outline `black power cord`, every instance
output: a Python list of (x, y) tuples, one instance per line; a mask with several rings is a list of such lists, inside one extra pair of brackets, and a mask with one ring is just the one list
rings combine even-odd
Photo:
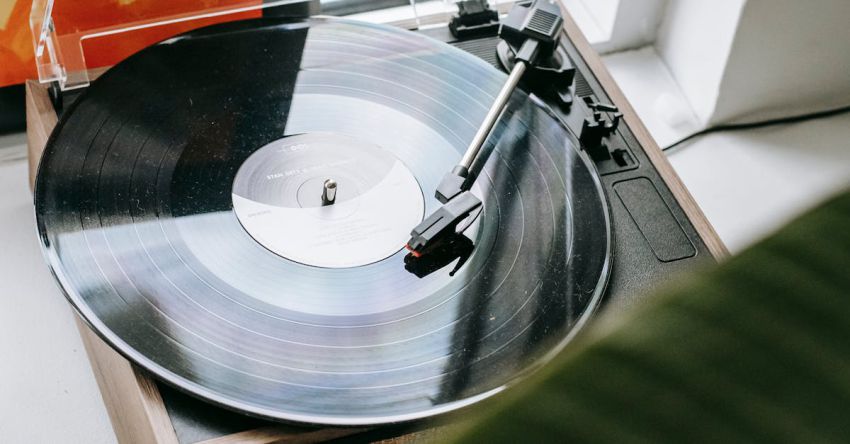
[(688, 141), (700, 136), (715, 132), (724, 131), (733, 131), (751, 129), (783, 124), (793, 123), (823, 118), (850, 112), (850, 105), (837, 108), (805, 114), (761, 121), (735, 124), (727, 124), (710, 127), (696, 132), (689, 135), (663, 148), (663, 151), (668, 151)]

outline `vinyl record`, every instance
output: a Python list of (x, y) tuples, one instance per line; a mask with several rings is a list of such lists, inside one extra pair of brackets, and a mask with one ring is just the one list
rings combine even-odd
[[(118, 351), (165, 382), (221, 406), (266, 418), (316, 424), (355, 425), (399, 422), (451, 411), (496, 393), (552, 358), (569, 340), (599, 303), (608, 275), (611, 240), (607, 206), (595, 171), (578, 151), (576, 139), (533, 98), (517, 91), (484, 150), (492, 154), (475, 168), (479, 176), (472, 191), (484, 202), (482, 213), (437, 253), (416, 259), (402, 249), (412, 227), (440, 205), (432, 195), (439, 180), (458, 161), (507, 76), (474, 56), (410, 31), (328, 18), (296, 22), (264, 19), (212, 26), (151, 46), (114, 67), (94, 83), (63, 116), (49, 142), (39, 170), (36, 193), (38, 225), (46, 256), (67, 297), (93, 329)], [(322, 191), (326, 179), (337, 182), (336, 202), (323, 206)]]

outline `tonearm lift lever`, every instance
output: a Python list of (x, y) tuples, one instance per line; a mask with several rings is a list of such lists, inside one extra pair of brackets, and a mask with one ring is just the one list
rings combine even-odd
[(429, 249), (447, 235), (456, 233), (458, 224), (468, 217), (482, 205), (481, 201), (469, 191), (473, 182), (470, 178), (470, 169), (478, 156), (493, 128), (502, 115), (511, 96), (528, 67), (548, 58), (557, 46), (563, 20), (559, 6), (554, 0), (536, 0), (528, 2), (517, 3), (502, 22), (498, 35), (514, 49), (515, 63), (506, 82), (502, 87), (460, 161), (451, 171), (444, 176), (436, 190), (436, 197), (443, 205), (414, 228), (411, 232), (411, 237), (406, 246), (415, 257), (427, 253)]

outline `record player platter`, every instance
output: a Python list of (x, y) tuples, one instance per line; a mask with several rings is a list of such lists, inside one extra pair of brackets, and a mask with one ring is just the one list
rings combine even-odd
[(607, 205), (595, 170), (580, 153), (574, 138), (537, 100), (517, 90), (485, 148), (493, 153), (479, 166), (473, 192), (484, 205), (436, 255), (416, 258), (403, 248), (411, 228), (441, 204), (432, 195), (444, 172), (451, 168), (473, 136), (506, 76), (476, 57), (418, 34), (393, 28), (334, 19), (298, 21), (263, 19), (212, 26), (154, 45), (118, 64), (90, 86), (63, 116), (47, 145), (35, 187), (38, 226), (47, 259), (70, 301), (94, 330), (118, 351), (165, 382), (220, 406), (271, 419), (314, 424), (351, 425), (394, 423), (448, 412), (495, 394), (546, 362), (569, 341), (598, 304), (608, 276), (611, 244)]

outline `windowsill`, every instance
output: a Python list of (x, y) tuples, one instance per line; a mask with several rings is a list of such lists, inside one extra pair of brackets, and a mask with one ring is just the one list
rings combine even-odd
[(611, 38), (614, 23), (618, 6), (620, 0), (562, 0), (562, 3), (566, 8), (570, 15), (587, 39), (589, 43), (594, 44), (605, 42)]
[(682, 92), (666, 65), (655, 51), (652, 45), (635, 50), (612, 53), (602, 56), (603, 61), (612, 76), (653, 137), (660, 146), (668, 146), (689, 135), (704, 128), (687, 98)]

